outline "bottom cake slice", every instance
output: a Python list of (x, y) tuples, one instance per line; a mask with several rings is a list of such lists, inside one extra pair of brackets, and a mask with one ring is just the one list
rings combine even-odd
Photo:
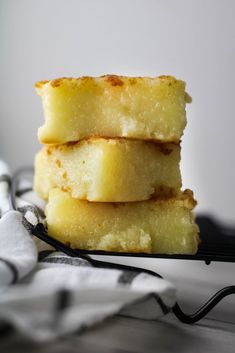
[(55, 188), (50, 190), (48, 203), (46, 207), (46, 212), (48, 231), (50, 235), (74, 248), (93, 250), (100, 250), (120, 252), (136, 252), (170, 254), (196, 254), (199, 241), (198, 228), (194, 221), (193, 215), (191, 211), (194, 207), (196, 203), (190, 190), (184, 191), (179, 197), (175, 198), (162, 199), (128, 203), (96, 203), (72, 198), (69, 193), (60, 190)]

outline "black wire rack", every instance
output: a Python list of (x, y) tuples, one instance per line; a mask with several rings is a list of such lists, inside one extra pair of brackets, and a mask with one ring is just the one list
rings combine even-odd
[[(70, 256), (83, 258), (87, 260), (95, 267), (122, 269), (132, 271), (141, 271), (162, 278), (161, 275), (153, 271), (133, 266), (98, 260), (92, 257), (92, 255), (101, 255), (131, 257), (160, 258), (174, 260), (184, 260), (203, 261), (208, 265), (212, 262), (230, 262), (235, 263), (235, 228), (222, 224), (208, 215), (199, 215), (196, 219), (198, 226), (199, 224), (201, 241), (197, 254), (193, 255), (178, 255), (135, 253), (126, 253), (102, 251), (92, 251), (88, 250), (74, 249), (64, 244), (50, 236), (42, 223), (37, 224), (35, 227), (31, 227), (31, 233), (36, 237), (60, 251)], [(175, 316), (182, 322), (189, 324), (195, 323), (204, 317), (225, 297), (235, 293), (235, 285), (231, 285), (220, 290), (205, 303), (199, 310), (192, 314), (185, 314), (177, 302), (172, 310)], [(33, 168), (23, 168), (14, 174), (11, 185), (11, 204), (12, 208), (16, 209), (15, 197), (17, 192), (17, 187), (19, 179), (24, 173), (33, 174)]]

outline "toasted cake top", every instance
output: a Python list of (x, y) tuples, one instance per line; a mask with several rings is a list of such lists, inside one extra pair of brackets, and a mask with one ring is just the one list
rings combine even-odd
[[(114, 75), (109, 74), (98, 77), (84, 76), (76, 78), (70, 77), (63, 77), (55, 79), (49, 80), (44, 80), (38, 81), (35, 85), (36, 90), (39, 95), (41, 94), (41, 91), (45, 85), (49, 85), (54, 88), (56, 88), (62, 85), (70, 84), (75, 85), (85, 85), (88, 83), (102, 83), (105, 85), (110, 86), (110, 88), (115, 87), (120, 87), (124, 88), (126, 86), (131, 86), (146, 83), (151, 84), (155, 83), (162, 84), (171, 86), (176, 85), (182, 85), (185, 89), (185, 82), (181, 80), (177, 80), (175, 77), (168, 75), (164, 75), (156, 77), (133, 77)], [(192, 101), (191, 97), (186, 92), (185, 97), (186, 102), (189, 103)]]

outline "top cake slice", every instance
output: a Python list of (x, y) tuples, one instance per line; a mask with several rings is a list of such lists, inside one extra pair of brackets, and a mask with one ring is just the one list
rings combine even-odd
[(191, 100), (190, 96), (185, 92), (185, 83), (170, 76), (161, 76), (156, 78), (140, 77), (130, 77), (108, 75), (100, 77), (62, 78), (49, 81), (41, 81), (35, 84), (38, 93), (42, 98), (45, 120), (45, 124), (38, 130), (39, 141), (44, 144), (58, 144), (75, 141), (94, 136), (113, 137), (123, 137), (162, 142), (179, 142), (186, 124), (185, 104)]

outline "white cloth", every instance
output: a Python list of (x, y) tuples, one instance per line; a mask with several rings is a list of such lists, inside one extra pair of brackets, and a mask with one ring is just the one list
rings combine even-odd
[(20, 333), (30, 339), (44, 341), (81, 330), (97, 323), (112, 315), (119, 313), (130, 316), (148, 319), (157, 319), (171, 310), (176, 300), (176, 292), (175, 287), (165, 280), (144, 272), (117, 269), (101, 268), (96, 268), (87, 260), (77, 257), (70, 257), (62, 253), (50, 249), (39, 253), (32, 236), (24, 225), (28, 225), (25, 218), (34, 225), (41, 219), (35, 211), (35, 207), (28, 205), (28, 201), (36, 197), (26, 188), (26, 193), (19, 192), (18, 206), (21, 211), (7, 210), (6, 202), (9, 198), (10, 182), (10, 177), (6, 167), (2, 161), (0, 167), (0, 306), (0, 336), (5, 324), (10, 325)]
[(27, 274), (36, 266), (37, 260), (37, 250), (34, 243), (33, 239), (23, 225), (22, 221), (23, 215), (16, 211), (8, 211), (0, 220), (0, 288), (4, 286), (8, 285), (21, 279)]

